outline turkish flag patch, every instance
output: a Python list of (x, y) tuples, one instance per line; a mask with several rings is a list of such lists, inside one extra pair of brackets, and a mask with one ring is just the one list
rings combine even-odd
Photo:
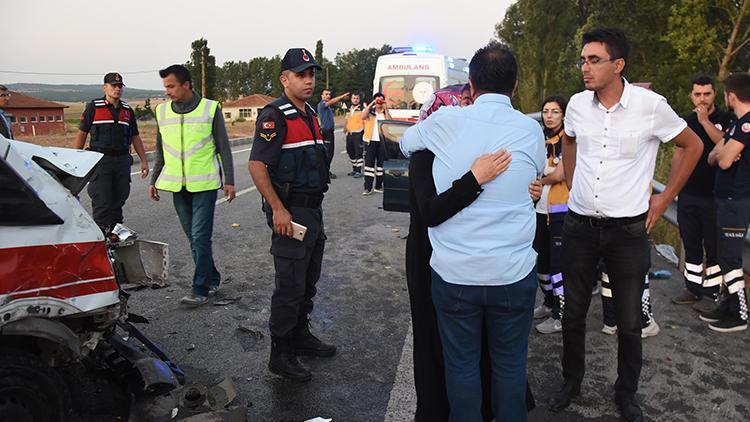
[(265, 130), (270, 130), (275, 129), (275, 122), (273, 121), (262, 122), (262, 129)]

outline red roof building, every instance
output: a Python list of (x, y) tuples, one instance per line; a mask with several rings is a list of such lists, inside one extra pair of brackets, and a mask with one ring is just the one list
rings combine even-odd
[(10, 118), (14, 137), (21, 139), (31, 136), (53, 134), (65, 135), (64, 109), (68, 107), (66, 105), (33, 97), (15, 91), (11, 91), (10, 103), (4, 108), (4, 112)]
[(253, 94), (251, 95), (242, 97), (236, 100), (225, 102), (222, 106), (225, 120), (237, 120), (239, 117), (247, 120), (253, 120), (257, 119), (258, 114), (262, 108), (274, 100), (274, 98), (263, 94)]

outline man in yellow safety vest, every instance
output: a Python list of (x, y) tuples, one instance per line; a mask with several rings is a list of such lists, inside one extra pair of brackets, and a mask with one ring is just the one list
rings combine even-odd
[(182, 227), (190, 242), (195, 268), (191, 293), (180, 299), (181, 303), (190, 306), (197, 306), (207, 303), (208, 297), (216, 294), (220, 283), (220, 275), (214, 264), (211, 242), (217, 191), (223, 188), (225, 199), (230, 203), (235, 196), (232, 154), (219, 102), (203, 98), (192, 90), (192, 82), (189, 70), (181, 65), (172, 65), (160, 71), (166, 95), (170, 100), (156, 107), (155, 112), (158, 126), (155, 161), (149, 193), (152, 200), (159, 201), (159, 191), (173, 192), (173, 203)]

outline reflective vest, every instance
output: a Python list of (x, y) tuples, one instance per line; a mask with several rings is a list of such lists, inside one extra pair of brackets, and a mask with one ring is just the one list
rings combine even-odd
[(131, 143), (131, 135), (130, 124), (135, 118), (133, 111), (125, 101), (120, 101), (120, 108), (114, 110), (117, 115), (116, 120), (109, 108), (110, 103), (104, 98), (92, 100), (94, 108), (94, 115), (90, 131), (91, 138), (90, 143), (90, 147), (95, 150), (113, 150), (118, 151), (128, 150)]
[(364, 122), (361, 117), (362, 107), (359, 105), (352, 105), (349, 110), (349, 114), (347, 117), (345, 124), (345, 130), (351, 133), (358, 133), (364, 131)]
[(156, 116), (161, 137), (164, 166), (155, 184), (157, 189), (174, 192), (178, 192), (185, 188), (190, 192), (200, 192), (219, 189), (222, 185), (220, 161), (216, 151), (212, 134), (212, 125), (218, 106), (218, 102), (202, 98), (196, 108), (191, 112), (184, 114), (174, 113), (171, 100), (156, 107)]
[[(565, 181), (565, 180), (562, 181), (550, 186), (548, 197), (548, 212), (550, 213), (567, 212), (568, 208), (569, 190)], [(548, 148), (547, 166), (552, 167), (557, 167), (560, 163), (562, 155), (555, 153), (563, 135), (562, 129), (559, 133), (546, 140), (547, 150)]]
[(326, 192), (330, 183), (329, 170), (326, 160), (326, 151), (315, 112), (311, 106), (306, 105), (307, 111), (311, 117), (310, 122), (301, 117), (298, 111), (285, 97), (281, 97), (265, 107), (274, 107), (285, 117), (286, 133), (281, 150), (278, 163), (269, 167), (269, 174), (273, 182), (280, 185), (289, 184), (292, 192), (314, 194)]

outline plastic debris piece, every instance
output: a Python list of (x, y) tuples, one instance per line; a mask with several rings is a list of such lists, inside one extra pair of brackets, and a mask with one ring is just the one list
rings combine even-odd
[(675, 252), (674, 248), (672, 246), (664, 244), (660, 244), (655, 246), (656, 251), (663, 257), (676, 266), (679, 262), (679, 259)]
[(652, 272), (649, 272), (649, 278), (654, 279), (668, 279), (672, 277), (672, 272), (668, 270), (664, 269), (660, 269)]
[(236, 388), (230, 377), (225, 377), (220, 383), (208, 388), (208, 398), (211, 409), (216, 410), (221, 409), (226, 407), (236, 398), (237, 394)]
[(235, 223), (231, 224), (231, 227), (235, 228), (239, 228), (240, 226), (240, 224), (238, 223)]
[(214, 306), (223, 306), (235, 303), (241, 299), (241, 297), (237, 297), (235, 298), (227, 298), (215, 301), (213, 303)]
[(187, 351), (191, 351), (195, 349), (196, 348), (195, 344), (190, 344), (186, 349)]
[(315, 418), (304, 421), (307, 422), (330, 422), (333, 420), (329, 418), (315, 417)]

